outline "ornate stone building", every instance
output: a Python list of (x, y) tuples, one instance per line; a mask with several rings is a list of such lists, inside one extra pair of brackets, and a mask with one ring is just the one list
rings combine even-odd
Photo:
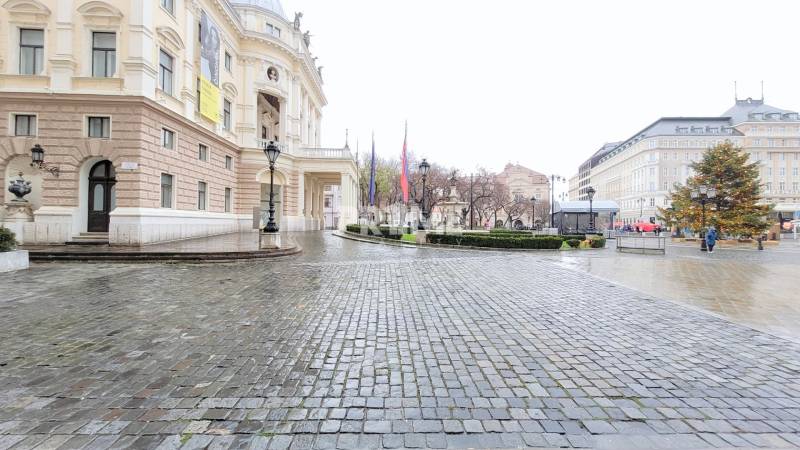
[(595, 198), (599, 200), (615, 200), (620, 206), (620, 220), (625, 223), (657, 220), (657, 208), (670, 206), (669, 195), (675, 183), (683, 184), (692, 173), (690, 165), (701, 158), (705, 148), (727, 141), (744, 148), (750, 154), (750, 161), (759, 162), (763, 201), (774, 206), (774, 211), (785, 217), (800, 217), (800, 117), (797, 112), (781, 109), (765, 104), (763, 99), (736, 99), (736, 103), (719, 117), (666, 117), (657, 120), (625, 141), (605, 145), (580, 167), (578, 175), (571, 178), (570, 194), (576, 193), (581, 200), (589, 184), (596, 189)]
[[(356, 165), (348, 148), (320, 148), (322, 111), (326, 103), (321, 73), (310, 51), (311, 37), (301, 29), (300, 15), (290, 22), (277, 0), (8, 0), (0, 5), (0, 178), (4, 186), (21, 171), (25, 179), (32, 181), (33, 192), (27, 197), (33, 209), (33, 222), (25, 224), (20, 237), (27, 243), (64, 243), (89, 232), (114, 244), (143, 244), (252, 229), (259, 213), (268, 207), (269, 171), (263, 148), (267, 141), (277, 141), (282, 151), (275, 175), (279, 222), (283, 230), (310, 230), (322, 228), (325, 185), (338, 185), (342, 200), (340, 225), (356, 221)], [(45, 167), (31, 167), (31, 148), (39, 144), (44, 150)], [(44, 168), (56, 167), (58, 174)]]
[[(506, 185), (509, 193), (512, 198), (519, 198), (526, 201), (535, 195), (537, 202), (541, 202), (542, 206), (540, 213), (544, 212), (546, 208), (545, 204), (549, 204), (550, 200), (550, 183), (549, 179), (546, 175), (520, 165), (508, 163), (502, 172), (498, 173), (495, 178), (499, 182)], [(502, 221), (504, 226), (508, 226), (508, 219), (507, 215), (498, 213), (496, 221)], [(521, 225), (529, 225), (531, 215), (527, 214), (528, 222), (519, 223)], [(537, 214), (538, 219), (541, 214)]]

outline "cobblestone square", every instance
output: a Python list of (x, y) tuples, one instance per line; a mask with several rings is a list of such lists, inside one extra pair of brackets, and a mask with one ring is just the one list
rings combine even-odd
[(549, 254), (452, 251), (390, 247), (347, 241), (320, 232), (297, 236), (306, 251), (302, 256), (232, 264), (40, 264), (25, 272), (0, 275), (0, 448), (501, 448), (540, 447), (659, 448), (794, 447), (800, 445), (800, 346), (792, 341), (597, 278), (562, 263)]

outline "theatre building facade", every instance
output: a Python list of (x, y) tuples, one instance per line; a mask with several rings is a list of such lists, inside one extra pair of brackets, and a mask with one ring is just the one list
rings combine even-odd
[[(271, 140), (282, 150), (273, 175), (278, 222), (283, 232), (324, 229), (324, 194), (326, 186), (337, 186), (341, 194), (340, 225), (356, 221), (356, 164), (349, 148), (321, 148), (321, 112), (326, 103), (320, 70), (310, 50), (311, 36), (301, 28), (301, 16), (288, 20), (278, 0), (7, 0), (0, 4), (0, 172), (5, 194), (0, 223), (15, 230), (25, 244), (78, 242), (87, 236), (114, 244), (136, 245), (249, 230), (262, 225), (269, 201), (270, 174), (264, 147)], [(20, 178), (32, 188), (23, 206), (6, 187)]]

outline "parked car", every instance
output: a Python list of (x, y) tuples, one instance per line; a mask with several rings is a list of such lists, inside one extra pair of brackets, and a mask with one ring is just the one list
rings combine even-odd
[(637, 232), (660, 232), (662, 227), (658, 224), (655, 224), (648, 222), (637, 222), (632, 224), (632, 228)]

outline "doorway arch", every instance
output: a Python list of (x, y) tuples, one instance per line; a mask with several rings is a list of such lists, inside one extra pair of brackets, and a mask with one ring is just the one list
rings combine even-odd
[(116, 174), (113, 166), (111, 162), (107, 160), (96, 162), (90, 169), (88, 179), (88, 195), (87, 232), (108, 232), (109, 228), (109, 214), (116, 206)]

